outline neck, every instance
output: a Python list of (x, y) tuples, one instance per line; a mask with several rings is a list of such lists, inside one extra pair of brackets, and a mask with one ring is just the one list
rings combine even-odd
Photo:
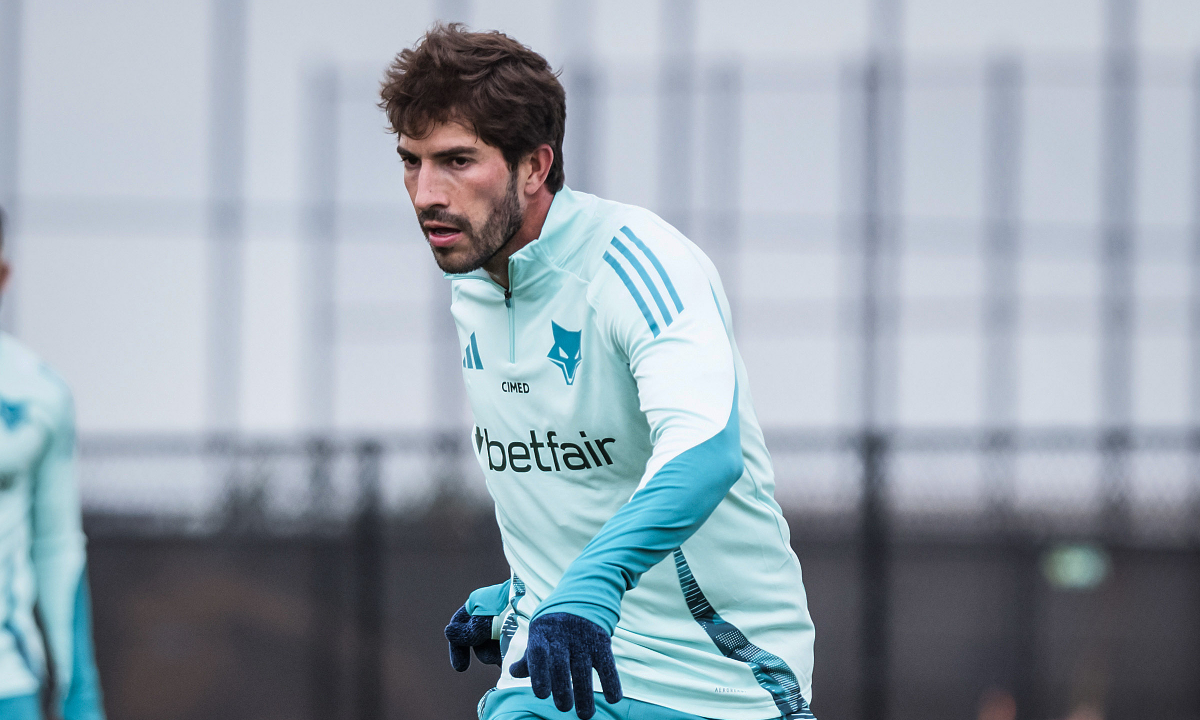
[(554, 196), (543, 184), (528, 203), (525, 209), (522, 223), (516, 234), (490, 259), (483, 266), (493, 280), (504, 288), (509, 290), (508, 259), (515, 253), (539, 237)]

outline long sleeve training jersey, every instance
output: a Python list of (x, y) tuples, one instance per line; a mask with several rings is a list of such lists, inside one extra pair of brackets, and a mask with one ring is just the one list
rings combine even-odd
[(613, 652), (626, 696), (705, 717), (738, 720), (810, 717), (813, 632), (798, 560), (790, 547), (789, 531), (773, 495), (773, 470), (752, 405), (746, 372), (734, 342), (727, 301), (714, 265), (696, 246), (651, 212), (562, 188), (553, 200), (540, 237), (510, 257), (508, 292), (481, 270), (452, 277), (452, 307), (462, 349), (462, 370), (475, 420), (471, 441), (493, 499), (511, 575), (509, 582), (476, 592), (467, 606), (475, 613), (501, 615), (495, 627), (506, 657), (498, 688), (529, 685), (510, 676), (508, 667), (524, 653), (528, 622), (541, 613), (570, 611), (611, 631)]
[[(53, 702), (66, 720), (103, 720), (103, 714), (91, 642), (90, 611), (85, 568), (85, 540), (81, 527), (80, 506), (74, 455), (74, 416), (71, 395), (65, 384), (31, 351), (6, 334), (0, 333), (0, 699), (37, 693), (47, 674), (47, 649), (53, 665), (58, 692)], [(35, 603), (39, 610), (46, 642), (34, 619)]]

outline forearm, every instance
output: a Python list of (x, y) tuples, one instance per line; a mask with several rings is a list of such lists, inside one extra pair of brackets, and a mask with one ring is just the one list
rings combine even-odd
[(49, 651), (58, 681), (58, 692), (54, 700), (66, 720), (82, 720), (103, 717), (91, 635), (90, 602), (84, 553), (81, 537), (79, 543), (64, 543), (58, 548), (43, 548), (34, 551), (35, 567), (38, 580), (38, 604)]
[(737, 396), (735, 390), (729, 421), (719, 434), (671, 459), (607, 522), (567, 569), (555, 590), (539, 607), (535, 616), (553, 612), (567, 612), (589, 619), (612, 633), (620, 617), (620, 604), (624, 593), (634, 588), (642, 575), (694, 534), (708, 518), (743, 473), (737, 410)]
[(65, 720), (102, 720), (103, 714), (91, 635), (90, 604), (86, 570), (86, 539), (82, 530), (79, 493), (75, 464), (73, 413), (67, 396), (56, 412), (48, 412), (51, 441), (35, 475), (31, 516), (33, 537), (31, 552), (37, 584), (37, 600), (48, 651), (54, 667), (57, 687), (55, 706)]

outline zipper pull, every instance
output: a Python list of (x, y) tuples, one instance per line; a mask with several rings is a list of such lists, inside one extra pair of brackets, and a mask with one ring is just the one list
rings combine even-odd
[(511, 308), (511, 301), (512, 295), (511, 291), (506, 289), (504, 293), (505, 306)]

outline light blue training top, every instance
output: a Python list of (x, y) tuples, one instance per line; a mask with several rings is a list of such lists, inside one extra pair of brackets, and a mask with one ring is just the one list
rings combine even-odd
[[(90, 612), (85, 563), (85, 538), (81, 529), (80, 505), (74, 457), (74, 415), (71, 395), (65, 383), (32, 352), (9, 335), (0, 332), (0, 699), (37, 693), (47, 676), (47, 655), (53, 663), (57, 690), (54, 702), (65, 720), (102, 720), (104, 716), (91, 639)], [(34, 620), (35, 603), (42, 619), (44, 640)]]
[(482, 270), (452, 277), (452, 310), (459, 332), (462, 370), (476, 425), (470, 439), (492, 495), (511, 574), (510, 581), (473, 593), (468, 610), (499, 616), (494, 626), (506, 657), (498, 688), (525, 686), (529, 680), (512, 678), (507, 667), (524, 654), (528, 622), (541, 613), (568, 612), (590, 619), (610, 632), (624, 693), (632, 698), (703, 717), (736, 720), (810, 717), (814, 630), (807, 607), (799, 562), (790, 546), (788, 528), (773, 497), (774, 473), (752, 405), (748, 378), (733, 338), (728, 304), (716, 269), (696, 246), (651, 212), (564, 189), (556, 194), (539, 238), (511, 256), (508, 294)]

